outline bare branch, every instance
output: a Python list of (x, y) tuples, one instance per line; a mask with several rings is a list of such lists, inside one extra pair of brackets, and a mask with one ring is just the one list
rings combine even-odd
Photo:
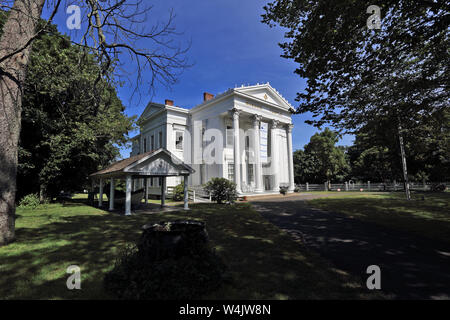
[(52, 23), (53, 19), (55, 16), (61, 3), (61, 0), (57, 0), (57, 2), (51, 14), (49, 19), (42, 28), (33, 35), (24, 45), (9, 53), (1, 57), (0, 58), (0, 64), (4, 61), (18, 54), (30, 46), (34, 40), (44, 32), (46, 31), (48, 26)]

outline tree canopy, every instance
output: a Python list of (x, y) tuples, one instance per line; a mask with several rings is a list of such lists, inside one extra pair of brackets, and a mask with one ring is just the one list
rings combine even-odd
[(308, 122), (319, 126), (328, 122), (347, 131), (355, 132), (377, 116), (389, 116), (391, 121), (397, 121), (397, 116), (401, 117), (404, 128), (413, 127), (425, 117), (448, 106), (449, 94), (449, 30), (450, 16), (444, 0), (439, 2), (415, 0), (390, 0), (381, 2), (381, 30), (372, 30), (365, 26), (368, 18), (367, 9), (373, 3), (369, 1), (339, 0), (334, 1), (320, 0), (280, 0), (267, 4), (262, 21), (272, 26), (277, 24), (288, 29), (285, 35), (287, 41), (280, 44), (284, 52), (283, 57), (294, 60), (300, 66), (294, 71), (300, 76), (307, 79), (307, 88), (296, 97), (299, 102), (298, 112), (312, 112), (316, 119)]
[(43, 34), (35, 40), (28, 69), (27, 81), (24, 88), (22, 119), (22, 128), (19, 145), (18, 188), (19, 196), (40, 191), (51, 196), (62, 190), (71, 191), (86, 188), (88, 175), (108, 163), (119, 155), (119, 147), (127, 143), (127, 133), (132, 127), (133, 120), (124, 114), (124, 107), (118, 97), (113, 83), (103, 78), (95, 84), (100, 69), (94, 55), (87, 55), (77, 46), (71, 44), (70, 39), (59, 34), (54, 25), (51, 32)]
[[(82, 35), (76, 45), (81, 47), (85, 56), (94, 55), (98, 68), (97, 77), (93, 85), (95, 90), (99, 84), (98, 90), (92, 98), (101, 98), (108, 90), (100, 84), (105, 78), (113, 82), (115, 77), (123, 76), (128, 80), (135, 79), (135, 91), (140, 91), (144, 72), (149, 76), (149, 85), (144, 88), (151, 91), (155, 89), (155, 83), (159, 82), (166, 85), (173, 84), (182, 70), (188, 66), (184, 57), (189, 48), (182, 49), (181, 45), (173, 44), (173, 38), (176, 34), (173, 24), (173, 14), (172, 11), (166, 23), (161, 24), (155, 19), (150, 24), (148, 15), (152, 8), (147, 1), (139, 0), (83, 0), (73, 1), (51, 0), (3, 0), (0, 5), (0, 9), (9, 12), (3, 27), (0, 39), (0, 110), (0, 161), (2, 165), (0, 169), (0, 246), (12, 242), (15, 236), (15, 208), (19, 145), (23, 96), (27, 75), (27, 67), (30, 61), (33, 42), (47, 32), (51, 31), (51, 24), (58, 11), (66, 4), (75, 9), (78, 22), (74, 24)], [(135, 64), (123, 69), (119, 59), (126, 53)], [(91, 103), (96, 107), (95, 115), (105, 112), (98, 99), (91, 99)], [(45, 4), (50, 13), (48, 21), (42, 24), (40, 20)], [(152, 44), (142, 46), (142, 40), (146, 40)], [(82, 58), (89, 60), (88, 56)]]
[[(428, 117), (428, 121), (408, 130), (405, 134), (405, 150), (408, 160), (408, 171), (410, 179), (417, 181), (428, 181), (441, 182), (450, 180), (450, 109), (443, 109), (432, 117)], [(365, 126), (357, 133), (354, 143), (348, 150), (353, 179), (376, 181), (385, 181), (400, 180), (402, 170), (399, 158), (400, 151), (398, 143), (392, 140), (392, 136), (396, 134), (396, 130), (387, 124), (388, 120), (377, 119)]]
[(319, 127), (327, 122), (344, 132), (357, 133), (371, 123), (383, 122), (385, 130), (396, 133), (391, 136), (392, 141), (398, 141), (406, 195), (410, 199), (405, 145), (412, 142), (404, 140), (412, 136), (408, 131), (420, 127), (427, 131), (426, 125), (436, 119), (443, 109), (448, 108), (450, 81), (449, 76), (450, 56), (448, 52), (450, 15), (446, 1), (437, 2), (424, 0), (387, 0), (379, 4), (381, 23), (378, 29), (369, 28), (372, 1), (338, 0), (334, 1), (320, 0), (277, 0), (264, 7), (263, 22), (272, 26), (279, 25), (288, 29), (285, 35), (286, 41), (280, 44), (285, 58), (292, 59), (300, 66), (294, 72), (308, 81), (305, 91), (297, 93), (298, 113), (312, 112), (314, 120), (305, 121)]
[(343, 148), (335, 145), (339, 139), (338, 134), (326, 127), (325, 130), (312, 136), (309, 143), (305, 145), (304, 150), (298, 150), (294, 152), (294, 164), (295, 178), (297, 183), (321, 183), (332, 180), (343, 181), (347, 174), (349, 169), (345, 153)]

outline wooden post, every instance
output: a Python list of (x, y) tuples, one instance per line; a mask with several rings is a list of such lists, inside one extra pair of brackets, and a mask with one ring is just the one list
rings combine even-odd
[(166, 189), (166, 177), (162, 177), (161, 182), (162, 182), (161, 185), (161, 207), (164, 207), (165, 205)]
[(411, 200), (410, 191), (409, 181), (407, 171), (407, 165), (405, 152), (404, 147), (403, 134), (403, 130), (401, 124), (400, 116), (398, 116), (398, 132), (400, 148), (401, 153), (402, 167), (403, 173), (404, 185), (406, 196), (407, 201)]
[(131, 195), (132, 183), (132, 179), (131, 175), (127, 175), (126, 178), (126, 198), (125, 211), (125, 215), (131, 215)]
[(109, 204), (109, 209), (110, 211), (114, 210), (114, 188), (115, 190), (114, 183), (114, 178), (111, 178), (110, 183), (110, 187)]
[(306, 182), (306, 191), (309, 191), (309, 184), (310, 183)]
[(145, 204), (148, 204), (148, 180), (147, 176), (144, 180), (145, 196)]
[(99, 183), (99, 193), (98, 206), (101, 207), (102, 207), (103, 197), (103, 180), (104, 179), (100, 178)]
[(324, 191), (328, 191), (328, 182), (325, 182), (324, 185)]
[(94, 206), (95, 202), (95, 181), (93, 178), (91, 181), (91, 191), (89, 201), (90, 205)]
[(345, 191), (349, 191), (349, 186), (347, 181), (345, 181)]
[(368, 181), (368, 191), (371, 191), (371, 188), (370, 181)]
[(184, 210), (189, 210), (188, 203), (188, 175), (185, 175), (184, 178)]

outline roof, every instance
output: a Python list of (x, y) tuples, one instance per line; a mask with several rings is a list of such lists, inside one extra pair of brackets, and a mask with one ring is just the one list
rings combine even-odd
[[(177, 106), (173, 106), (161, 104), (159, 103), (152, 102), (148, 103), (146, 107), (138, 119), (138, 123), (140, 121), (145, 121), (145, 120), (163, 112), (169, 110), (184, 113), (189, 113), (189, 110), (185, 108)], [(148, 115), (147, 113), (149, 112), (151, 108), (159, 109), (159, 110), (155, 112)]]
[[(295, 110), (293, 106), (275, 89), (268, 83), (264, 83), (266, 84), (261, 84), (245, 86), (243, 84), (241, 87), (231, 88), (224, 92), (217, 95), (212, 99), (205, 101), (189, 110), (194, 111), (198, 110), (203, 109), (203, 107), (229, 96), (233, 94), (238, 94), (255, 100), (259, 100), (259, 102), (270, 105), (283, 108), (292, 112)], [(272, 93), (272, 94), (278, 98), (280, 105), (276, 105), (247, 94), (248, 91), (254, 90), (255, 89), (265, 89)]]
[[(169, 176), (190, 174), (196, 171), (188, 165), (184, 164), (181, 160), (166, 149), (160, 147), (160, 149), (148, 152), (130, 157), (116, 162), (101, 170), (90, 175), (90, 177), (111, 177), (132, 174), (132, 175), (155, 176)], [(166, 172), (160, 171), (156, 172), (151, 166), (152, 163), (165, 157), (165, 161), (176, 171)], [(142, 168), (144, 164), (148, 164), (148, 168)]]
[(120, 171), (124, 169), (130, 165), (134, 163), (148, 155), (152, 154), (154, 151), (153, 152), (149, 152), (142, 154), (136, 155), (116, 162), (101, 170), (91, 174), (90, 176), (94, 176), (106, 174), (115, 172)]
[[(213, 98), (209, 100), (203, 102), (197, 105), (190, 109), (185, 108), (177, 106), (171, 106), (153, 102), (150, 102), (146, 107), (137, 121), (145, 121), (162, 112), (168, 110), (175, 111), (183, 113), (188, 113), (202, 109), (202, 107), (218, 101), (233, 94), (237, 94), (253, 99), (258, 100), (262, 103), (267, 104), (278, 107), (294, 112), (295, 108), (281, 95), (281, 93), (271, 86), (269, 82), (262, 84), (250, 85), (246, 86), (242, 85), (241, 87), (231, 88), (222, 93), (218, 94)], [(248, 92), (255, 89), (265, 89), (272, 93), (276, 97), (278, 98), (279, 105), (275, 105), (266, 101), (260, 99), (254, 96), (248, 95)], [(147, 116), (148, 111), (152, 108), (160, 109), (158, 111), (153, 113)]]

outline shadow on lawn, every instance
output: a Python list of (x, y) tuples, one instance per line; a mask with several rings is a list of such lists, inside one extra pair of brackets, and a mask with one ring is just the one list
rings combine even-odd
[[(367, 279), (366, 268), (374, 264), (380, 266), (382, 292), (395, 298), (404, 299), (432, 299), (445, 298), (450, 299), (450, 275), (448, 271), (450, 264), (449, 244), (442, 241), (435, 241), (393, 228), (388, 228), (340, 214), (318, 210), (307, 206), (305, 201), (295, 200), (286, 201), (258, 201), (254, 203), (265, 218), (289, 233), (305, 241), (307, 247), (312, 249), (330, 261), (338, 268), (360, 277)], [(381, 207), (377, 210), (385, 210), (379, 199), (369, 199), (326, 199), (327, 209), (331, 210), (341, 208), (348, 210), (355, 210), (355, 215), (374, 214), (373, 208)], [(448, 222), (442, 221), (431, 222), (418, 215), (401, 216), (398, 212), (399, 223), (408, 221), (423, 224), (431, 223), (434, 227), (441, 223), (440, 229), (448, 227)], [(382, 200), (392, 202), (392, 212), (394, 212), (397, 200)], [(361, 212), (365, 208), (371, 212)], [(383, 214), (392, 214), (384, 211)], [(354, 204), (354, 208), (348, 207)]]
[[(17, 240), (7, 253), (0, 251), (0, 298), (41, 299), (92, 299), (113, 298), (106, 295), (102, 288), (104, 274), (111, 269), (118, 252), (128, 243), (134, 242), (141, 233), (141, 226), (149, 222), (190, 218), (204, 220), (213, 245), (229, 267), (234, 281), (207, 298), (222, 299), (310, 299), (357, 298), (366, 297), (366, 292), (344, 275), (340, 275), (316, 256), (302, 251), (300, 246), (246, 205), (228, 206), (206, 205), (193, 205), (193, 210), (187, 213), (182, 211), (159, 214), (143, 214), (127, 217), (111, 213), (60, 216), (58, 221), (45, 224), (36, 228), (17, 228)], [(69, 291), (66, 287), (66, 268), (72, 264), (80, 266), (82, 278), (82, 290)], [(81, 212), (87, 208), (79, 204)], [(27, 219), (26, 214), (22, 214), (20, 219)]]

